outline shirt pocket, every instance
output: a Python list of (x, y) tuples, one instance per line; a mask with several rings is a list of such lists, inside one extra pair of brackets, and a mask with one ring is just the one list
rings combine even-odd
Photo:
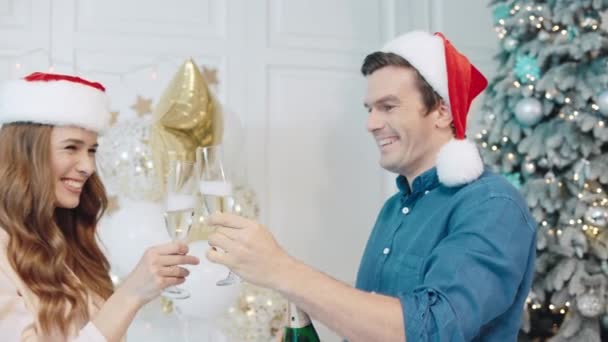
[(393, 283), (395, 293), (407, 292), (411, 292), (415, 287), (419, 285), (421, 277), (421, 266), (424, 259), (416, 254), (406, 253), (399, 256), (394, 265), (395, 280)]

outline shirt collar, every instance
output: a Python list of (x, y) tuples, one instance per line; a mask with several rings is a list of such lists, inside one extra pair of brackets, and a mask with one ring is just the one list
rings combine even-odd
[(411, 187), (406, 177), (400, 174), (395, 181), (400, 192), (407, 195), (411, 193), (416, 193), (425, 191), (429, 191), (437, 187), (440, 183), (438, 178), (437, 173), (436, 167), (433, 167), (420, 175), (416, 177)]

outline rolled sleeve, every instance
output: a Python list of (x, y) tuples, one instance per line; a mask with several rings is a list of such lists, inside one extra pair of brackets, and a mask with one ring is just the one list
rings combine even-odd
[(479, 334), (481, 327), (495, 319), (511, 307), (526, 270), (530, 254), (534, 252), (535, 226), (516, 203), (508, 197), (493, 197), (471, 206), (455, 211), (451, 220), (450, 231), (423, 263), (423, 283), (412, 291), (397, 294), (402, 306), (407, 341), (469, 341)]

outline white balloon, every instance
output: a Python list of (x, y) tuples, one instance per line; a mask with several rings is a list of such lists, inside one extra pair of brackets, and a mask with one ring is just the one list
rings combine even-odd
[(231, 305), (235, 303), (241, 288), (240, 284), (236, 284), (228, 286), (217, 286), (216, 282), (227, 277), (229, 269), (224, 266), (212, 263), (206, 258), (206, 253), (209, 248), (208, 241), (195, 241), (189, 245), (189, 254), (193, 255), (200, 258), (200, 264), (186, 267), (190, 270), (190, 274), (186, 279), (185, 283), (179, 286), (190, 293), (190, 297), (186, 299), (174, 300), (175, 305), (183, 316), (190, 318), (209, 320), (217, 318), (222, 314), (226, 312)]
[(98, 233), (101, 244), (112, 266), (112, 271), (121, 278), (126, 276), (132, 271), (143, 255), (146, 249), (153, 246), (169, 242), (170, 238), (165, 228), (163, 216), (164, 209), (163, 204), (140, 200), (131, 200), (120, 196), (118, 205), (119, 209), (110, 215), (105, 215), (100, 222)]
[(167, 314), (163, 313), (161, 304), (158, 298), (142, 307), (129, 327), (127, 334), (127, 341), (134, 341), (158, 342), (169, 341), (184, 341), (186, 332), (185, 326), (176, 313)]

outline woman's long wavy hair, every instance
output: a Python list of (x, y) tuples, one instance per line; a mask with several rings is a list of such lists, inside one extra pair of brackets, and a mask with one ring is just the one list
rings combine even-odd
[(96, 229), (99, 219), (107, 207), (107, 198), (104, 187), (96, 173), (91, 175), (84, 185), (78, 206), (73, 209), (56, 208), (55, 178), (51, 170), (51, 133), (54, 126), (28, 123), (15, 123), (2, 126), (0, 130), (0, 225), (10, 237), (7, 249), (8, 260), (27, 287), (39, 298), (38, 320), (43, 333), (51, 334), (58, 332), (68, 336), (72, 322), (88, 320), (88, 303), (90, 292), (106, 300), (112, 294), (113, 287), (109, 274), (109, 263), (96, 241)]

